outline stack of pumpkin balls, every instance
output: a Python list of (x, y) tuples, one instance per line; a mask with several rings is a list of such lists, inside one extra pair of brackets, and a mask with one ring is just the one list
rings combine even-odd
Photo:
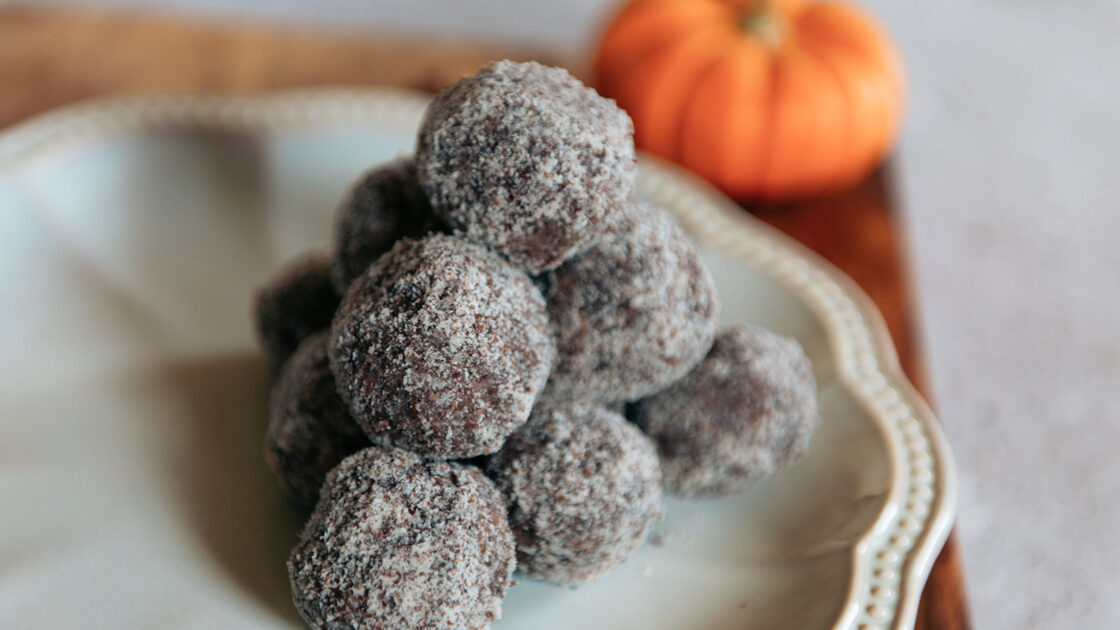
[(497, 62), (440, 94), (427, 109), (414, 155), (374, 168), (356, 182), (338, 211), (333, 252), (306, 256), (289, 265), (256, 295), (257, 330), (277, 369), (265, 457), (285, 489), (297, 500), (316, 507), (288, 563), (294, 603), (311, 627), (486, 629), (498, 616), (515, 567), (526, 576), (567, 586), (592, 581), (622, 563), (643, 541), (662, 513), (662, 490), (689, 498), (738, 492), (800, 457), (817, 422), (815, 386), (808, 361), (796, 343), (756, 327), (733, 326), (717, 334), (718, 295), (696, 249), (667, 211), (634, 200), (636, 162), (629, 116), (562, 70), (531, 63)]

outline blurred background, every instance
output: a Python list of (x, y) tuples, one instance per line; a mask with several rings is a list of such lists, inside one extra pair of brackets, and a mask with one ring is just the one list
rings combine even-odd
[[(1115, 535), (1120, 508), (1120, 336), (1115, 329), (1120, 307), (1120, 81), (1120, 2), (1087, 0), (1075, 3), (948, 0), (934, 4), (864, 0), (901, 48), (908, 74), (908, 106), (900, 145), (891, 160), (887, 180), (904, 238), (903, 264), (916, 294), (918, 330), (933, 391), (932, 395), (958, 462), (961, 496), (956, 537), (961, 549), (972, 616), (979, 628), (1106, 628), (1120, 623), (1120, 546)], [(617, 1), (609, 0), (241, 0), (72, 0), (23, 3), (16, 19), (0, 20), (0, 39), (17, 36), (25, 8), (110, 8), (200, 22), (331, 33), (350, 40), (426, 42), (528, 56), (585, 69)], [(21, 85), (0, 89), (0, 102), (20, 114)], [(81, 78), (44, 76), (27, 80), (71, 81), (80, 95)], [(20, 60), (0, 57), (0, 67)], [(370, 76), (391, 70), (370, 67)]]

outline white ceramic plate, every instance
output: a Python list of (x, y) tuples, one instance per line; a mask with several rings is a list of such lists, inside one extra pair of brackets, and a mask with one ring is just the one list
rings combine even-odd
[[(425, 99), (395, 91), (297, 93), (260, 99), (177, 98), (106, 102), (63, 110), (9, 130), (0, 141), (0, 628), (265, 628), (297, 626), (283, 564), (304, 517), (279, 493), (260, 457), (268, 380), (248, 320), (250, 292), (285, 258), (328, 240), (331, 213), (347, 184), (365, 167), (410, 149)], [(950, 453), (930, 412), (901, 374), (885, 329), (869, 301), (840, 273), (676, 169), (648, 161), (640, 168), (639, 194), (672, 210), (700, 244), (720, 288), (726, 321), (751, 321), (799, 339), (814, 363), (823, 420), (805, 460), (746, 495), (708, 502), (671, 501), (655, 539), (609, 577), (571, 591), (525, 580), (511, 591), (497, 628), (793, 629), (911, 627), (923, 581), (950, 527), (955, 499)]]

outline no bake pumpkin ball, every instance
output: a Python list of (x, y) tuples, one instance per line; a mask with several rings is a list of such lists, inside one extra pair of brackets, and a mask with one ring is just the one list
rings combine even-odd
[(440, 628), (470, 630), (487, 628), (501, 614), (501, 601), (510, 585), (515, 562), (514, 544), (501, 498), (491, 482), (476, 468), (449, 462), (426, 460), (401, 450), (373, 446), (344, 459), (327, 477), (321, 498), (287, 564), (294, 601), (303, 619), (313, 628)]
[(434, 234), (419, 240), (404, 239), (352, 283), (333, 322), (330, 358), (340, 391), (361, 427), (373, 438), (386, 437), (392, 444), (431, 458), (466, 458), (497, 451), (506, 437), (526, 420), (553, 364), (555, 349), (542, 296), (527, 276), (496, 254), (479, 245), (454, 236)]
[(708, 352), (715, 330), (720, 307), (715, 286), (694, 245), (667, 211), (645, 203), (632, 206), (622, 230), (541, 278), (557, 342), (558, 360), (548, 385), (548, 399), (635, 400), (659, 390), (687, 373)]
[(795, 462), (805, 453), (812, 432), (819, 422), (815, 382), (808, 359), (797, 342), (755, 326), (738, 325), (721, 332), (705, 359), (682, 380), (630, 407), (630, 418), (657, 443), (666, 491), (682, 497), (711, 497), (739, 492)]
[(340, 205), (334, 221), (334, 238), (335, 260), (332, 269), (332, 279), (337, 290), (342, 294), (353, 279), (360, 275), (379, 257), (390, 249), (400, 239), (406, 237), (419, 238), (431, 232), (446, 230), (445, 224), (434, 215), (417, 180), (415, 161), (410, 155), (375, 167), (364, 173), (352, 186)]
[(579, 403), (567, 405), (546, 405), (538, 407), (530, 421), (511, 436), (499, 452), (490, 459), (486, 472), (494, 479), (508, 506), (510, 524), (517, 542), (517, 568), (528, 576), (567, 586), (592, 581), (622, 563), (645, 539), (652, 526), (662, 515), (660, 475), (655, 447), (640, 431), (621, 416), (593, 404)]
[(334, 259), (326, 251), (314, 251), (299, 256), (283, 265), (255, 294), (253, 305), (253, 316), (258, 339), (268, 356), (274, 374), (278, 372), (283, 364), (296, 350), (302, 341), (311, 334), (328, 328), (340, 300), (331, 280), (330, 271)]
[(419, 180), (435, 211), (466, 237), (489, 246), (533, 274), (555, 267), (614, 229), (633, 193), (636, 163), (631, 119), (610, 100), (603, 98), (562, 69), (500, 60), (442, 92), (428, 108), (420, 130), (416, 152)]
[(284, 366), (272, 390), (270, 401), (270, 418), (265, 440), (265, 460), (283, 488), (300, 503), (311, 506), (317, 502), (320, 488), (328, 472), (345, 457), (370, 444), (370, 440), (352, 418), (347, 406), (337, 394), (334, 377), (330, 369), (327, 353), (328, 333), (324, 331), (307, 338)]

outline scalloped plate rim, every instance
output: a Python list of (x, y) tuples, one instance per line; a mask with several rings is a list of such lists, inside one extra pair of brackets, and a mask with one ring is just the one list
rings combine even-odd
[[(957, 504), (957, 480), (949, 447), (932, 410), (902, 372), (886, 323), (868, 296), (844, 273), (788, 236), (754, 218), (698, 177), (651, 156), (641, 155), (638, 187), (672, 209), (685, 226), (719, 249), (769, 275), (804, 301), (828, 332), (841, 378), (874, 419), (888, 449), (891, 463), (891, 489), (881, 514), (852, 550), (851, 582), (846, 603), (832, 628), (913, 628), (926, 578), (951, 529)], [(375, 120), (392, 124), (417, 126), (429, 96), (395, 88), (331, 89), (321, 88), (241, 96), (197, 95), (157, 95), (102, 98), (64, 106), (0, 130), (0, 172), (47, 152), (121, 133), (163, 129), (268, 131), (349, 120)], [(903, 506), (905, 495), (920, 501), (927, 511), (915, 514)], [(897, 597), (886, 596), (892, 586), (899, 592)]]

